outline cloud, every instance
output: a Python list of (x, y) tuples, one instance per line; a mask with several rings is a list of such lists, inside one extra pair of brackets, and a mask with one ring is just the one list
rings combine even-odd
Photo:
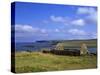
[(52, 15), (51, 17), (50, 15), (50, 20), (53, 22), (57, 23), (61, 23), (63, 25), (69, 25), (69, 24), (71, 20), (71, 18), (67, 17), (60, 16), (56, 16)]
[(16, 24), (15, 27), (15, 32), (17, 37), (26, 37), (30, 36), (28, 37), (33, 36), (48, 36), (48, 34), (55, 33), (61, 32), (60, 31), (60, 30), (56, 28), (54, 29), (48, 29), (36, 27), (34, 27), (30, 25), (26, 25)]
[(80, 26), (84, 26), (85, 24), (85, 20), (80, 18), (81, 19), (76, 19), (69, 17), (71, 18), (59, 16), (50, 16), (51, 21), (53, 21), (55, 23), (61, 23), (61, 25), (71, 25)]
[(83, 26), (85, 25), (85, 21), (82, 19), (76, 19), (78, 20), (73, 20), (71, 23), (72, 25)]
[(92, 33), (92, 38), (97, 38), (97, 33)]
[(40, 29), (40, 32), (42, 33), (46, 33), (49, 32), (45, 29)]
[(48, 35), (48, 31), (45, 29), (40, 28), (31, 26), (32, 25), (26, 25), (16, 24), (15, 27), (15, 33), (16, 35), (14, 36), (19, 37), (27, 37), (40, 36), (47, 36)]
[(74, 38), (79, 39), (96, 39), (97, 37), (97, 33), (95, 32), (87, 32), (83, 30), (79, 29), (69, 29), (68, 31), (69, 35), (70, 35), (74, 36), (69, 38), (76, 39)]
[(97, 13), (96, 12), (94, 13), (89, 15), (85, 18), (91, 22), (97, 22)]
[(56, 28), (55, 31), (56, 32), (60, 32), (60, 30)]
[(89, 7), (79, 7), (77, 10), (77, 14), (80, 15), (85, 15), (85, 19), (90, 22), (93, 23), (93, 22), (96, 23), (97, 21), (97, 10), (95, 8)]
[(89, 13), (88, 9), (86, 8), (80, 7), (79, 9), (78, 7), (77, 14), (85, 14)]
[(31, 27), (33, 26), (28, 25), (15, 25), (15, 31), (18, 32), (36, 32), (40, 29), (36, 28)]
[[(77, 15), (77, 18), (75, 18), (67, 16), (56, 16), (54, 15), (50, 16), (50, 20), (55, 23), (59, 23), (60, 24), (61, 22), (61, 25), (70, 25), (81, 26), (94, 24), (95, 26), (97, 23), (97, 9), (93, 7), (80, 7), (76, 9), (76, 11), (75, 15)], [(73, 13), (73, 15), (74, 15), (74, 14)]]
[(73, 35), (86, 35), (86, 32), (82, 30), (76, 29), (69, 29), (68, 32)]
[(55, 22), (65, 22), (66, 21), (64, 17), (58, 16), (52, 16), (54, 15), (50, 16), (50, 19)]
[(95, 8), (89, 7), (79, 7), (77, 10), (77, 14), (94, 14), (96, 12)]

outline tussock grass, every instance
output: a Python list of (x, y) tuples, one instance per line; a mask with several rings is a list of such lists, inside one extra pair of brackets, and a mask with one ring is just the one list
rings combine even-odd
[(39, 72), (43, 71), (41, 72), (47, 71), (51, 71), (64, 70), (68, 70), (79, 69), (83, 69), (96, 68), (97, 66), (97, 60), (96, 56), (87, 56), (89, 55), (83, 56), (66, 56), (58, 55), (48, 54), (50, 53), (45, 54), (40, 52), (30, 52), (32, 53), (28, 52), (16, 52), (15, 59), (15, 63), (16, 61), (15, 65), (16, 73), (32, 72)]

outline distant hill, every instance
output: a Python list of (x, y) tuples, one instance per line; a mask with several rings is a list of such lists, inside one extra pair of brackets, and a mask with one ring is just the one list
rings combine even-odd
[(80, 45), (84, 43), (89, 47), (97, 47), (97, 39), (90, 39), (80, 40), (76, 39), (78, 40), (47, 40), (35, 41), (41, 43), (46, 42), (51, 43), (53, 45), (57, 45), (58, 43), (62, 43), (64, 46), (69, 47), (77, 47), (82, 46)]
[(61, 42), (64, 46), (69, 47), (79, 47), (84, 43), (89, 47), (97, 47), (97, 39), (92, 39), (88, 40), (71, 40), (61, 41), (60, 44)]

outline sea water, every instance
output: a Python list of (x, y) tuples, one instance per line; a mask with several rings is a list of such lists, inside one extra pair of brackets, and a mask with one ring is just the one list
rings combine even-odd
[[(30, 42), (26, 43), (28, 42), (23, 42), (25, 43), (16, 43), (15, 46), (15, 50), (18, 51), (28, 51), (26, 50), (35, 51), (42, 51), (40, 50), (46, 48), (50, 49), (54, 49), (56, 45), (52, 45), (52, 44), (48, 42), (44, 43), (46, 42), (41, 43), (37, 42), (32, 43)], [(95, 47), (89, 47), (88, 49), (90, 53), (96, 53), (97, 52), (97, 48)]]

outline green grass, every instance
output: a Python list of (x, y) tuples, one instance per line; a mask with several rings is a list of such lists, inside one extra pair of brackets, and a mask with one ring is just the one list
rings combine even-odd
[(61, 43), (68, 48), (69, 47), (79, 47), (84, 43), (89, 47), (97, 47), (97, 39), (85, 39), (81, 40), (77, 39), (75, 40), (52, 40), (48, 41), (51, 42), (51, 43), (56, 45), (57, 43)]
[(79, 41), (81, 40), (77, 41), (74, 40), (74, 41), (61, 42), (62, 45), (68, 48), (69, 47), (73, 48), (74, 47), (79, 47), (83, 44), (85, 43), (87, 46), (88, 47), (97, 47), (97, 40), (90, 40), (86, 41), (88, 40)]
[(60, 55), (46, 54), (39, 52), (30, 52), (32, 53), (26, 52), (16, 52), (15, 59), (15, 63), (16, 61), (15, 65), (15, 69), (16, 73), (32, 72), (50, 71), (65, 70), (81, 69), (83, 69), (96, 68), (97, 66), (97, 60), (96, 56), (87, 56), (89, 55), (83, 56), (64, 56)]

